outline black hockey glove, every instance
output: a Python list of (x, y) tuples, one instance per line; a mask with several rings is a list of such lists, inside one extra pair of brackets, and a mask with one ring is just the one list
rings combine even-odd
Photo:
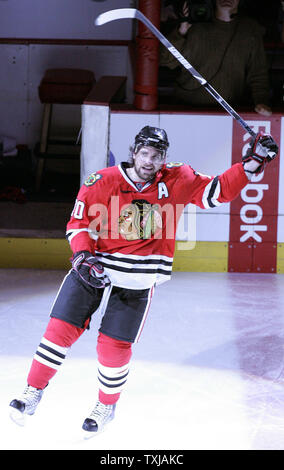
[(242, 159), (244, 168), (247, 173), (257, 174), (263, 171), (267, 163), (273, 160), (277, 155), (278, 151), (278, 147), (271, 135), (261, 132), (256, 135), (256, 137), (251, 139), (249, 147), (245, 155)]
[(78, 274), (82, 281), (92, 287), (99, 288), (103, 288), (110, 284), (110, 280), (106, 274), (104, 274), (104, 269), (102, 265), (98, 262), (97, 258), (87, 251), (79, 251), (73, 255), (72, 262), (72, 267)]

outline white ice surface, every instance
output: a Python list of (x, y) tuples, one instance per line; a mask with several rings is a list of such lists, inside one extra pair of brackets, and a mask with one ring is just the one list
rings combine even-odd
[(73, 345), (64, 364), (47, 388), (35, 415), (28, 418), (25, 428), (17, 427), (9, 418), (9, 402), (23, 392), (32, 358), (48, 321), (50, 308), (65, 272), (59, 271), (18, 270), (0, 270), (0, 449), (62, 449), (144, 450), (148, 449), (181, 450), (284, 450), (283, 328), (284, 276), (272, 274), (186, 273), (174, 273), (172, 280), (157, 288), (140, 342), (133, 347), (133, 355), (127, 389), (123, 393), (117, 406), (116, 418), (101, 434), (88, 441), (83, 440), (81, 428), (82, 422), (94, 405), (97, 397), (96, 365), (96, 340), (100, 317), (93, 318), (90, 329)]

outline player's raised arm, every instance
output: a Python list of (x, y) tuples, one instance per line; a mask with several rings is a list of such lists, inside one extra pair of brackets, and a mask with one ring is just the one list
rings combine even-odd
[(250, 145), (246, 154), (242, 159), (242, 162), (235, 164), (219, 176), (212, 177), (203, 175), (195, 171), (196, 177), (192, 184), (192, 195), (191, 202), (205, 209), (213, 208), (223, 203), (230, 202), (238, 196), (241, 191), (251, 179), (253, 174), (257, 174), (264, 170), (265, 166), (276, 157), (278, 151), (278, 147), (273, 138), (267, 134), (259, 133), (256, 137), (251, 139)]

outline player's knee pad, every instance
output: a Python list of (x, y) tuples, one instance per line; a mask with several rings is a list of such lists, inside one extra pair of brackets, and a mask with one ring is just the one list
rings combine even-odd
[(132, 348), (132, 343), (115, 339), (101, 333), (99, 334), (97, 342), (97, 347), (98, 359), (101, 364), (105, 366), (114, 367), (119, 367), (125, 364), (129, 363), (132, 353), (131, 346)]
[(70, 347), (81, 335), (84, 331), (87, 326), (86, 323), (84, 328), (80, 328), (66, 322), (62, 320), (55, 318), (51, 318), (47, 326), (46, 330), (44, 334), (44, 338), (45, 338), (53, 343), (66, 348)]

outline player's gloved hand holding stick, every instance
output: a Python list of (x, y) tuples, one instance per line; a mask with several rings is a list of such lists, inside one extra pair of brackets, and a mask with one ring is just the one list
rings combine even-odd
[(97, 259), (93, 254), (88, 251), (79, 251), (73, 255), (72, 262), (72, 267), (78, 274), (81, 280), (85, 283), (92, 287), (99, 288), (103, 288), (110, 284), (110, 281), (108, 277), (104, 272), (103, 266), (99, 263)]
[(277, 155), (278, 151), (278, 147), (271, 135), (261, 132), (251, 139), (249, 147), (246, 153), (242, 158), (244, 169), (247, 173), (252, 174), (258, 174), (263, 171), (267, 163), (271, 162)]

